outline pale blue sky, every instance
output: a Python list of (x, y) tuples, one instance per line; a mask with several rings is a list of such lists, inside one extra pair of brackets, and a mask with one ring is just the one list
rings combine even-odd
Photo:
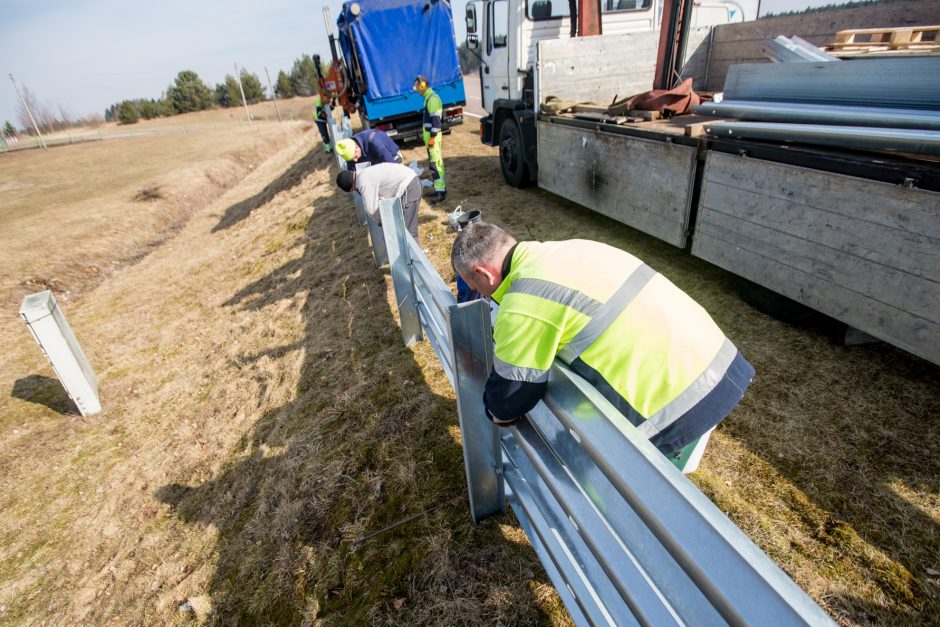
[[(58, 112), (60, 107), (73, 116), (102, 113), (107, 106), (124, 99), (157, 98), (181, 70), (192, 69), (211, 87), (223, 81), (226, 74), (234, 73), (233, 62), (249, 70), (266, 84), (264, 70), (267, 66), (273, 83), (279, 70), (289, 71), (295, 59), (305, 53), (330, 55), (322, 17), (322, 6), (330, 7), (334, 21), (343, 0), (264, 0), (248, 2), (237, 0), (160, 0), (153, 2), (106, 0), (0, 0), (0, 80), (0, 123), (9, 120), (19, 127), (17, 97), (7, 74), (13, 73), (18, 85), (26, 85), (38, 101)], [(830, 3), (834, 0), (762, 0), (761, 14)], [(463, 17), (466, 0), (453, 0), (458, 42), (464, 39)]]

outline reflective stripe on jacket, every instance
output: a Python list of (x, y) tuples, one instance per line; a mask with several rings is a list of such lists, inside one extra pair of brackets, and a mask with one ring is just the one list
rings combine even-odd
[(432, 89), (428, 88), (425, 93), (424, 98), (423, 121), (423, 128), (428, 131), (433, 135), (441, 132), (442, 124), (441, 119), (443, 107), (441, 99)]
[(557, 356), (594, 385), (617, 409), (664, 453), (671, 453), (699, 437), (725, 417), (738, 402), (753, 377), (753, 369), (700, 305), (670, 282), (634, 256), (604, 244), (583, 240), (559, 242), (522, 242), (513, 250), (509, 269), (493, 297), (500, 305), (494, 328), (494, 371), (487, 384), (485, 399), (488, 411), (498, 418), (507, 420), (524, 405), (527, 412), (542, 395), (552, 362)]

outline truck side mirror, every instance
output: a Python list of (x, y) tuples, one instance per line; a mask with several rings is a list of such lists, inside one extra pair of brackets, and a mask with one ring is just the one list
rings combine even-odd
[(472, 49), (476, 49), (479, 44), (479, 39), (477, 35), (467, 34), (467, 42), (468, 48)]
[(473, 39), (477, 40), (477, 24), (476, 7), (474, 3), (468, 3), (466, 7), (466, 13), (465, 18), (467, 35), (470, 42), (470, 35), (473, 35)]

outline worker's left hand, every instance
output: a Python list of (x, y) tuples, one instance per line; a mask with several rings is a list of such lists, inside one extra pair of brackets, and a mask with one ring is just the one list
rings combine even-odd
[(432, 137), (430, 137), (428, 143), (428, 147), (432, 147), (433, 148), (435, 144), (435, 139), (432, 135)]

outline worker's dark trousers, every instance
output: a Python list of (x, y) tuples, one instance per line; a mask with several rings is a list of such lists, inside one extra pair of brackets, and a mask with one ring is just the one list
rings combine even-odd
[(402, 198), (403, 214), (405, 225), (409, 233), (417, 240), (418, 236), (418, 211), (422, 194), (422, 188), (416, 175), (409, 184)]
[(315, 120), (315, 122), (318, 129), (320, 133), (323, 143), (325, 147), (330, 147), (330, 139), (326, 121)]

